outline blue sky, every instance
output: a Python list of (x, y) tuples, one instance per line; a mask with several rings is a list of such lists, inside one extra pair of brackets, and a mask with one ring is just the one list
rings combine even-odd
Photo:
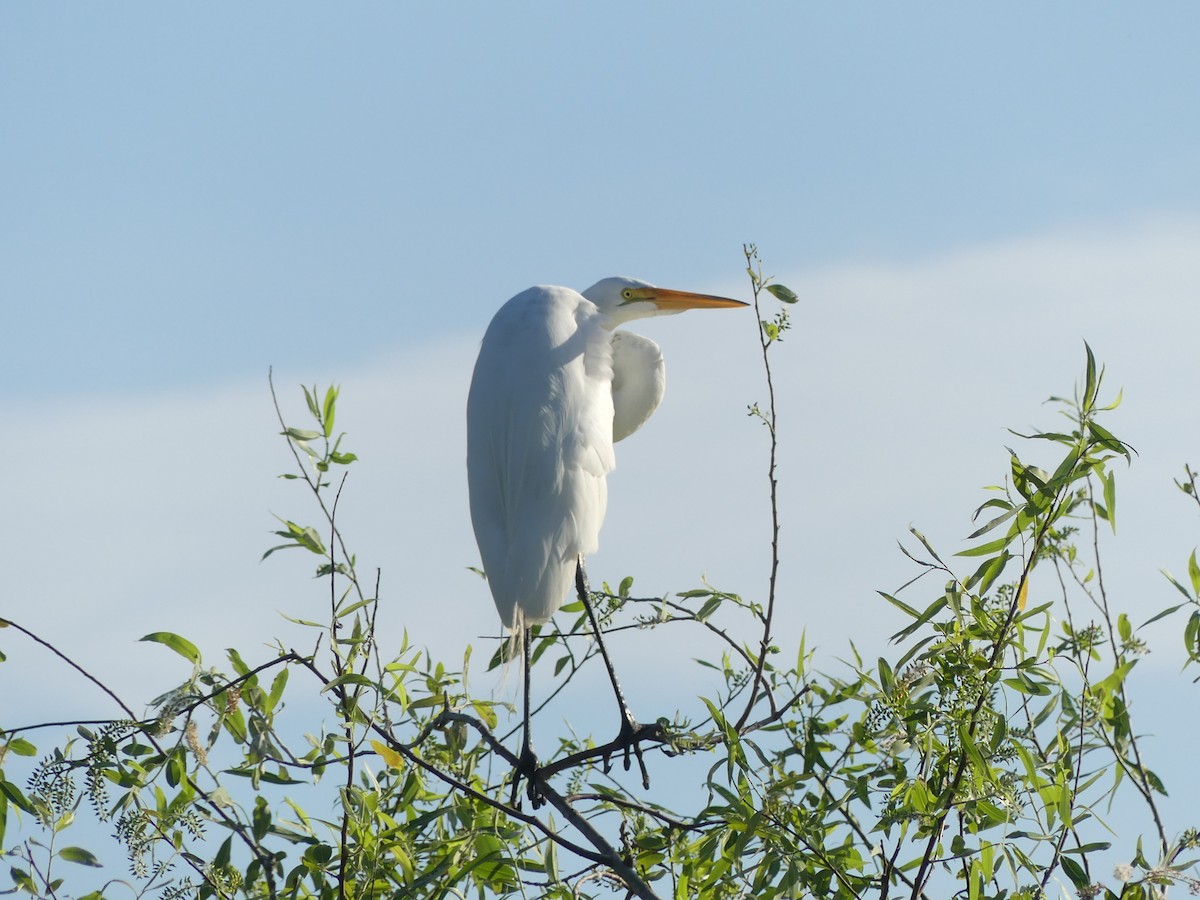
[(1194, 29), (1200, 12), (1186, 4), (1160, 4), (1155, 14), (1115, 3), (1067, 4), (1019, 10), (931, 4), (918, 13), (897, 6), (667, 4), (616, 6), (357, 5), (351, 10), (266, 4), (226, 11), (147, 4), (82, 8), (11, 5), (3, 11), (4, 216), (4, 292), (18, 298), (17, 329), (55, 341), (21, 341), (8, 358), (28, 394), (159, 390), (260, 373), (266, 363), (329, 361), (337, 366), (478, 326), (496, 304), (531, 282), (587, 284), (610, 271), (643, 272), (662, 283), (712, 281), (737, 270), (740, 241), (757, 240), (775, 264), (792, 270), (854, 258), (905, 259), (1036, 230), (1197, 206)]
[[(953, 552), (984, 486), (1004, 477), (1009, 427), (1054, 424), (1044, 397), (1070, 391), (1088, 339), (1127, 398), (1113, 425), (1142, 455), (1121, 474), (1121, 531), (1109, 571), (1118, 607), (1147, 616), (1174, 601), (1157, 568), (1182, 569), (1198, 529), (1169, 480), (1197, 456), (1195, 337), (1200, 326), (1200, 57), (1195, 52), (1200, 6), (1095, 2), (1044, 5), (678, 4), (47, 5), (0, 6), (0, 359), (11, 459), (0, 537), (10, 582), (0, 611), (43, 631), (139, 701), (146, 674), (172, 663), (134, 638), (152, 629), (182, 632), (214, 656), (231, 643), (260, 647), (285, 630), (276, 610), (303, 615), (322, 606), (299, 559), (257, 563), (277, 514), (306, 517), (302, 498), (274, 476), (289, 464), (274, 427), (265, 371), (274, 365), (290, 414), (301, 415), (297, 382), (340, 382), (345, 392), (340, 423), (359, 456), (342, 510), (362, 560), (383, 567), (391, 636), (408, 631), (449, 660), (496, 623), (485, 587), (464, 569), (475, 562), (463, 478), (463, 407), (475, 349), (494, 309), (534, 282), (582, 286), (619, 273), (670, 286), (745, 296), (740, 245), (757, 241), (771, 271), (804, 297), (778, 356), (783, 440), (785, 637), (806, 629), (832, 663), (850, 637), (872, 658), (899, 624), (875, 597), (912, 574), (893, 546), (912, 522)], [(747, 595), (763, 586), (765, 550), (762, 434), (744, 413), (762, 394), (749, 318), (695, 313), (639, 327), (663, 345), (671, 374), (665, 404), (645, 430), (621, 445), (595, 579), (633, 574), (648, 593), (692, 587), (701, 575)], [(95, 698), (7, 639), (0, 693), (9, 697), (21, 666), (45, 666), (47, 695), (68, 715), (95, 711)], [(690, 669), (649, 672), (655, 651), (618, 650), (647, 683), (695, 694)], [(1166, 644), (1142, 668), (1173, 679), (1179, 650)], [(1163, 746), (1182, 746), (1184, 722), (1163, 722)]]

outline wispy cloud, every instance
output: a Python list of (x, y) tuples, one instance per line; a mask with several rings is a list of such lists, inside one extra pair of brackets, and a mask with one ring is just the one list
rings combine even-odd
[[(1127, 403), (1112, 421), (1142, 454), (1128, 474), (1122, 470), (1121, 538), (1113, 547), (1111, 582), (1124, 608), (1151, 613), (1171, 600), (1154, 573), (1185, 558), (1195, 540), (1195, 522), (1173, 496), (1170, 478), (1186, 460), (1198, 461), (1194, 340), (1200, 323), (1200, 221), (1162, 219), (1126, 227), (1040, 235), (979, 247), (915, 263), (851, 264), (784, 277), (804, 299), (793, 311), (794, 327), (775, 354), (781, 406), (783, 533), (781, 638), (793, 643), (804, 628), (833, 655), (849, 636), (874, 651), (898, 624), (873, 591), (893, 588), (911, 573), (893, 547), (911, 521), (953, 553), (983, 486), (1004, 477), (1009, 426), (1052, 423), (1045, 396), (1068, 391), (1081, 365), (1084, 338), (1109, 365), (1112, 391), (1124, 385)], [(9, 576), (1, 611), (44, 634), (140, 704), (182, 663), (160, 647), (133, 643), (149, 630), (174, 630), (195, 640), (210, 658), (229, 646), (264, 648), (277, 634), (297, 644), (312, 640), (276, 613), (317, 619), (328, 604), (326, 589), (310, 578), (313, 562), (294, 552), (258, 562), (271, 541), (272, 513), (316, 524), (316, 517), (296, 484), (275, 478), (292, 464), (274, 421), (265, 377), (254, 381), (177, 394), (100, 398), (18, 410), (19, 457), (7, 490), (2, 529)], [(635, 575), (638, 588), (652, 594), (693, 587), (704, 573), (722, 588), (757, 596), (766, 584), (765, 434), (745, 413), (746, 403), (764, 399), (749, 316), (690, 315), (645, 325), (664, 346), (671, 375), (666, 402), (645, 430), (619, 446), (608, 520), (592, 570), (595, 580)], [(339, 515), (364, 570), (382, 569), (384, 639), (398, 644), (402, 630), (450, 661), (498, 626), (485, 586), (465, 568), (478, 560), (468, 522), (463, 459), (465, 395), (477, 338), (471, 336), (336, 374), (345, 392), (338, 423), (362, 461), (352, 466)], [(8, 633), (2, 635), (11, 661), (0, 667), (0, 693), (37, 670), (47, 698), (82, 716), (99, 698)], [(685, 665), (695, 649), (673, 643), (674, 658), (651, 633), (629, 637), (621, 654), (632, 669)], [(313, 373), (276, 373), (285, 406), (297, 419), (304, 408), (296, 384)]]

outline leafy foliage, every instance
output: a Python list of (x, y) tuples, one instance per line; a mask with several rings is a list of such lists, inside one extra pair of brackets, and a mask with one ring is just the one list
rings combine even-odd
[[(338, 389), (303, 389), (312, 428), (280, 425), (296, 464), (289, 474), (311, 497), (313, 526), (284, 519), (264, 557), (284, 549), (306, 550), (330, 602), (324, 621), (299, 623), (313, 631), (313, 650), (278, 647), (273, 657), (252, 666), (233, 648), (216, 664), (183, 636), (159, 631), (145, 636), (182, 657), (190, 674), (139, 715), (115, 694), (121, 717), (59, 733), (46, 724), (0, 730), (0, 763), (38, 759), (23, 786), (0, 771), (0, 835), (14, 892), (57, 897), (101, 864), (96, 853), (63, 840), (81, 812), (110, 825), (130, 862), (130, 878), (102, 880), (85, 897), (110, 896), (118, 883), (135, 896), (198, 897), (536, 896), (566, 898), (612, 893), (651, 897), (1158, 897), (1169, 884), (1200, 888), (1193, 871), (1197, 831), (1170, 829), (1157, 804), (1164, 791), (1132, 720), (1127, 686), (1146, 647), (1145, 626), (1184, 610), (1188, 662), (1200, 663), (1200, 566), (1192, 554), (1186, 583), (1167, 576), (1185, 599), (1139, 627), (1109, 605), (1094, 535), (1117, 525), (1116, 465), (1132, 462), (1133, 452), (1105, 423), (1119, 400), (1101, 403), (1104, 373), (1088, 347), (1082, 380), (1070, 398), (1052, 398), (1066, 425), (1021, 436), (1029, 452), (1011, 450), (1008, 469), (976, 511), (973, 546), (948, 558), (914, 528), (904, 551), (917, 571), (912, 581), (880, 597), (906, 619), (887, 655), (866, 661), (857, 651), (835, 675), (820, 671), (806, 646), (780, 647), (773, 626), (779, 548), (775, 399), (769, 360), (789, 326), (786, 305), (764, 314), (759, 301), (798, 302), (797, 294), (763, 276), (755, 248), (745, 248), (769, 400), (749, 409), (768, 429), (772, 517), (770, 581), (766, 597), (748, 598), (707, 585), (666, 597), (637, 598), (630, 577), (591, 596), (604, 628), (698, 629), (711, 641), (698, 663), (722, 679), (701, 721), (664, 720), (644, 740), (668, 758), (691, 757), (709, 764), (702, 788), (690, 806), (667, 808), (610, 770), (616, 745), (568, 735), (540, 772), (549, 808), (531, 812), (511, 802), (507, 781), (517, 759), (495, 703), (466, 690), (471, 648), (452, 666), (407, 642), (388, 655), (376, 643), (379, 584), (364, 583), (336, 513), (347, 470), (357, 459), (335, 430)], [(534, 635), (533, 664), (552, 667), (558, 694), (594, 659), (582, 597)], [(1154, 826), (1149, 840), (1131, 839), (1103, 816), (1117, 792), (1133, 792)], [(1129, 859), (1110, 879), (1091, 862), (1117, 835)], [(1178, 487), (1200, 505), (1195, 474), (1188, 468)], [(0, 620), (23, 638), (51, 646), (16, 622)], [(503, 645), (490, 665), (508, 661)]]

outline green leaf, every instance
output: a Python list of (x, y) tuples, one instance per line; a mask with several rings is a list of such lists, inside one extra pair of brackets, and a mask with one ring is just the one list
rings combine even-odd
[(275, 709), (281, 699), (288, 680), (289, 670), (285, 667), (277, 674), (272, 683), (267, 702), (267, 708), (269, 711)]
[[(367, 687), (374, 687), (374, 682), (365, 676), (357, 673), (346, 673), (329, 681), (322, 689), (322, 693), (337, 687), (348, 685)], [(441, 698), (434, 698), (439, 702)]]
[(785, 286), (778, 284), (771, 284), (766, 286), (766, 290), (772, 294), (777, 299), (785, 303), (792, 304), (797, 303), (799, 298), (793, 291)]
[(1195, 602), (1193, 597), (1183, 585), (1177, 580), (1165, 569), (1160, 569), (1160, 571), (1180, 593), (1190, 601)]
[(1119, 689), (1128, 674), (1136, 664), (1137, 660), (1133, 659), (1119, 665), (1109, 675), (1092, 685), (1091, 689), (1093, 694), (1098, 697), (1103, 697)]
[(1200, 662), (1200, 613), (1194, 611), (1185, 627), (1184, 636), (1185, 649), (1189, 657), (1188, 663), (1195, 661)]
[(84, 848), (71, 846), (63, 848), (58, 854), (64, 860), (82, 865), (93, 867), (102, 867), (102, 865), (94, 854)]
[(985, 595), (991, 586), (1003, 571), (1012, 556), (1007, 550), (984, 562), (966, 582), (965, 586), (969, 591), (978, 583), (978, 595)]
[(956, 553), (955, 556), (962, 557), (972, 557), (990, 554), (1002, 550), (1011, 542), (1011, 538), (1005, 537)]
[(40, 892), (27, 871), (16, 866), (10, 866), (10, 875), (13, 880), (18, 886), (34, 896), (39, 896)]
[(319, 431), (289, 427), (282, 433), (294, 440), (304, 442), (316, 440), (322, 438), (323, 434)]
[(1106, 477), (1102, 475), (1104, 503), (1107, 511), (1107, 517), (1113, 534), (1116, 534), (1115, 511), (1115, 471), (1109, 471)]
[(266, 558), (276, 551), (296, 546), (302, 547), (317, 555), (324, 556), (329, 555), (318, 532), (312, 526), (302, 526), (296, 523), (277, 516), (276, 518), (286, 526), (286, 531), (276, 531), (273, 533), (292, 542), (274, 547), (265, 552), (262, 559)]
[(705, 621), (719, 608), (722, 603), (724, 598), (719, 595), (714, 595), (709, 598), (695, 615), (696, 619), (701, 622)]
[(324, 429), (324, 434), (327, 436), (331, 435), (334, 429), (334, 424), (338, 389), (332, 386), (327, 389), (324, 401), (323, 409), (322, 422)]
[(302, 385), (302, 389), (305, 395), (306, 403), (311, 414), (314, 419), (319, 418), (320, 414), (315, 399), (316, 389), (315, 384), (311, 393), (307, 386)]
[(4, 779), (0, 775), (0, 794), (10, 802), (27, 813), (36, 815), (38, 812), (34, 806), (24, 795), (16, 785)]
[(1090, 412), (1094, 405), (1099, 386), (1099, 381), (1097, 377), (1096, 364), (1093, 352), (1085, 340), (1085, 345), (1087, 360), (1086, 364), (1085, 387), (1081, 405), (1084, 412)]
[(918, 530), (914, 527), (910, 525), (909, 529), (910, 533), (914, 535), (939, 564), (943, 562), (926, 537)]
[(1188, 564), (1188, 569), (1189, 577), (1194, 592), (1200, 596), (1200, 565), (1197, 561), (1196, 551), (1194, 550), (1190, 556)]
[(1060, 862), (1064, 871), (1070, 880), (1075, 889), (1080, 892), (1081, 897), (1084, 890), (1089, 888), (1091, 881), (1083, 867), (1072, 859), (1062, 855)]
[(1156, 614), (1144, 622), (1140, 627), (1143, 628), (1150, 624), (1173, 614), (1188, 604), (1178, 604), (1167, 608)]
[(915, 618), (920, 615), (917, 610), (895, 597), (882, 591), (875, 591), (881, 596), (887, 600), (909, 616)]
[(1090, 439), (1104, 448), (1121, 455), (1131, 461), (1131, 452), (1123, 443), (1103, 427), (1094, 422), (1088, 422), (1087, 426)]
[[(948, 601), (945, 594), (932, 603), (908, 626), (890, 637), (891, 642), (896, 643), (906, 638), (928, 622), (947, 605)], [(903, 605), (893, 598), (883, 595), (898, 605)]]
[(1020, 512), (1021, 507), (1010, 507), (1006, 512), (990, 520), (974, 532), (967, 536), (966, 540), (972, 540), (986, 533), (1006, 521), (1013, 516)]
[(885, 696), (890, 697), (894, 694), (895, 686), (894, 675), (890, 666), (886, 659), (880, 657), (877, 662), (877, 669), (879, 676), (881, 688)]
[(21, 738), (15, 738), (4, 745), (4, 749), (10, 751), (19, 756), (32, 757), (37, 755), (37, 749), (32, 743), (25, 739)]
[(201, 655), (197, 647), (185, 638), (169, 632), (155, 632), (144, 636), (139, 640), (145, 642), (155, 642), (165, 645), (194, 664), (199, 665), (201, 660)]

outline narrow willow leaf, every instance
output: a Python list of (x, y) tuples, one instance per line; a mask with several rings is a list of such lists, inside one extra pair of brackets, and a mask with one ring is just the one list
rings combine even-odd
[[(337, 687), (348, 685), (367, 687), (373, 687), (374, 683), (370, 679), (363, 675), (356, 673), (346, 673), (329, 681), (322, 689), (322, 693)], [(439, 703), (441, 698), (435, 698)]]
[(289, 674), (288, 669), (284, 668), (277, 674), (272, 683), (267, 702), (267, 708), (269, 711), (275, 709), (282, 697), (288, 680)]
[[(1008, 429), (1009, 432), (1024, 439), (1031, 440), (1037, 439), (1050, 441), (1063, 444), (1073, 444), (1078, 436), (1061, 433), (1049, 432), (1037, 432), (1026, 434), (1012, 429)], [(1052, 401), (1058, 398), (1051, 398)]]
[(945, 594), (932, 603), (924, 612), (920, 614), (914, 622), (890, 637), (890, 642), (897, 643), (905, 639), (930, 620), (947, 605), (947, 599)]
[(1081, 405), (1082, 409), (1086, 413), (1092, 410), (1099, 387), (1099, 381), (1097, 377), (1096, 365), (1093, 351), (1085, 340), (1085, 346), (1087, 358), (1085, 380), (1085, 387)]
[[(1173, 614), (1188, 604), (1177, 604), (1163, 610), (1144, 622), (1138, 627), (1143, 628), (1150, 624)], [(1176, 587), (1180, 587), (1177, 582), (1174, 582)]]
[(291, 438), (298, 441), (304, 442), (316, 440), (324, 436), (319, 431), (289, 427), (282, 433)]
[(330, 436), (334, 429), (334, 424), (338, 392), (337, 388), (330, 386), (327, 390), (324, 400), (323, 409), (321, 418), (325, 436)]
[(1102, 475), (1104, 501), (1108, 514), (1108, 518), (1113, 534), (1116, 534), (1115, 509), (1116, 498), (1115, 495), (1115, 471), (1110, 470), (1106, 476)]
[(102, 865), (96, 856), (89, 851), (80, 847), (71, 846), (66, 847), (59, 851), (58, 856), (64, 860), (78, 864), (93, 867), (102, 867)]
[(707, 620), (720, 606), (724, 598), (718, 595), (709, 598), (695, 615), (696, 620), (703, 622)]
[(779, 300), (785, 303), (792, 304), (798, 302), (799, 298), (794, 292), (785, 286), (778, 284), (771, 284), (766, 286), (766, 290)]
[(1184, 635), (1185, 650), (1188, 654), (1189, 658), (1185, 666), (1190, 663), (1200, 661), (1200, 613), (1193, 612), (1185, 628)]
[(1190, 600), (1194, 602), (1194, 598), (1182, 584), (1177, 580), (1165, 569), (1160, 569), (1160, 571), (1181, 594)]
[(379, 741), (372, 739), (369, 744), (390, 769), (401, 770), (405, 768), (405, 759), (401, 754)]
[(1123, 387), (1118, 392), (1116, 399), (1111, 403), (1105, 406), (1096, 408), (1100, 411), (1110, 411), (1116, 409), (1121, 404), (1123, 397)]
[[(249, 674), (250, 669), (236, 649), (232, 648), (227, 648), (227, 654), (231, 665), (239, 676), (245, 676)], [(316, 626), (324, 628), (324, 626)]]
[(155, 632), (142, 637), (139, 641), (148, 642), (155, 642), (165, 645), (193, 663), (198, 665), (202, 657), (197, 647), (185, 638), (169, 632)]
[(1013, 554), (1006, 550), (998, 556), (991, 558), (978, 568), (971, 577), (967, 578), (966, 585), (967, 591), (978, 584), (979, 588), (978, 592), (980, 596), (984, 595), (1004, 570), (1004, 566), (1008, 565), (1008, 560), (1013, 558)]
[(305, 396), (307, 406), (313, 418), (319, 418), (320, 413), (316, 401), (316, 387), (314, 386), (311, 392), (307, 386), (301, 385), (303, 391)]
[(374, 602), (374, 598), (369, 597), (353, 602), (348, 606), (336, 612), (335, 617), (340, 619)]
[(911, 617), (916, 618), (920, 615), (917, 610), (901, 601), (897, 598), (891, 595), (881, 591), (877, 591), (878, 594)]
[(955, 556), (962, 557), (972, 557), (985, 555), (995, 553), (1002, 550), (1011, 542), (1011, 538), (1007, 537), (994, 540), (985, 544), (956, 553)]
[(972, 540), (981, 536), (1009, 519), (1020, 512), (1020, 507), (1010, 507), (1006, 512), (990, 520), (978, 529), (967, 536), (966, 540)]
[(943, 563), (943, 562), (923, 534), (914, 527), (910, 526), (909, 530), (922, 544), (938, 563)]
[(1200, 565), (1197, 561), (1196, 551), (1194, 550), (1190, 556), (1188, 564), (1188, 568), (1189, 578), (1194, 592), (1200, 596)]
[(1023, 676), (1022, 677), (1002, 679), (1002, 683), (1014, 690), (1022, 694), (1029, 695), (1048, 695), (1051, 689), (1046, 686), (1031, 680)]
[(1127, 461), (1131, 461), (1131, 450), (1106, 429), (1094, 422), (1089, 422), (1087, 426), (1090, 439), (1106, 449), (1124, 456)]
[(1080, 451), (1078, 447), (1073, 447), (1056, 469), (1053, 475), (1048, 478), (1042, 488), (1052, 491), (1075, 480), (1072, 475), (1080, 458)]
[(13, 738), (12, 740), (3, 745), (3, 749), (20, 756), (33, 757), (37, 755), (37, 750), (35, 745), (23, 738)]
[(1026, 606), (1028, 598), (1028, 588), (1029, 580), (1026, 576), (1022, 581), (1019, 588), (1017, 598), (1017, 609), (1022, 612)]
[(1091, 690), (1096, 697), (1103, 697), (1116, 691), (1120, 688), (1128, 674), (1137, 663), (1135, 658), (1120, 665), (1111, 673), (1101, 680), (1093, 684)]
[(916, 557), (901, 543), (897, 542), (898, 547), (904, 555), (915, 563), (919, 565), (932, 568), (934, 564)]
[(959, 728), (959, 737), (963, 748), (974, 769), (977, 776), (983, 781), (990, 782), (995, 780), (990, 767), (978, 747), (970, 733), (969, 729), (964, 725)]
[(880, 685), (884, 695), (890, 697), (894, 694), (895, 684), (894, 675), (890, 666), (884, 657), (880, 657), (877, 662), (877, 670), (879, 675)]

